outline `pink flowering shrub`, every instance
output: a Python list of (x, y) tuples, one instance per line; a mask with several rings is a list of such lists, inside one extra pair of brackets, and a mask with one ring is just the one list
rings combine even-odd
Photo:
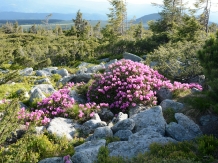
[(44, 99), (40, 102), (37, 103), (37, 107), (36, 109), (32, 109), (32, 110), (29, 114), (23, 107), (18, 113), (18, 118), (20, 119), (24, 119), (27, 125), (28, 125), (29, 122), (35, 122), (38, 124), (42, 125), (46, 125), (51, 120), (48, 118), (52, 118), (56, 116), (67, 116), (66, 111), (68, 109), (72, 108), (73, 104), (75, 103), (74, 99), (69, 96), (70, 89), (75, 85), (72, 83), (68, 83), (64, 88), (57, 91), (52, 94), (51, 96)]
[(157, 103), (156, 91), (162, 87), (165, 87), (171, 90), (182, 89), (188, 89), (193, 87), (197, 87), (198, 89), (202, 89), (200, 85), (194, 84), (182, 84), (178, 82), (174, 82), (173, 84), (162, 75), (148, 66), (141, 63), (130, 61), (132, 60), (124, 60), (124, 59), (110, 65), (107, 71), (103, 74), (97, 74), (93, 83), (89, 88), (87, 95), (87, 99), (92, 102), (96, 102), (97, 104), (102, 103), (108, 103), (110, 108), (115, 112), (121, 111), (124, 112), (131, 106), (135, 106), (140, 103), (146, 105), (156, 105)]
[(91, 119), (95, 114), (96, 113), (100, 111), (102, 107), (103, 108), (108, 108), (109, 106), (109, 104), (105, 103), (101, 103), (97, 105), (95, 102), (88, 102), (90, 103), (83, 104), (79, 104), (79, 112), (78, 117), (80, 121), (85, 121)]
[(26, 108), (21, 108), (19, 112), (18, 113), (18, 119), (20, 119), (24, 120), (26, 126), (29, 126), (30, 122), (32, 122), (36, 124), (37, 125), (45, 125), (50, 122), (50, 118), (47, 118), (47, 117), (43, 111), (41, 110), (37, 110), (30, 112), (28, 112), (24, 109)]
[(69, 96), (69, 94), (70, 90), (66, 87), (63, 87), (65, 88), (59, 90), (55, 92), (49, 97), (44, 99), (40, 102), (38, 102), (37, 107), (37, 109), (41, 110), (49, 117), (53, 117), (63, 115), (66, 111), (68, 109), (72, 107), (74, 103), (74, 99)]

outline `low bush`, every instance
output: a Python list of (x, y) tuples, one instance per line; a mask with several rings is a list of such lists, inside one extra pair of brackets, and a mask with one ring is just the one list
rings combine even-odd
[(61, 138), (54, 135), (53, 135), (51, 140), (49, 136), (43, 134), (41, 135), (35, 135), (30, 132), (27, 132), (24, 137), (18, 140), (15, 144), (11, 144), (9, 147), (5, 148), (4, 147), (0, 148), (0, 161), (3, 162), (12, 163), (17, 162), (21, 163), (32, 162), (37, 162), (45, 158), (54, 157), (62, 157), (69, 154), (69, 155), (73, 155), (74, 154), (74, 150), (72, 142), (69, 142), (65, 137)]
[(174, 82), (173, 84), (162, 75), (148, 66), (141, 63), (135, 62), (128, 60), (123, 59), (113, 64), (111, 64), (104, 74), (97, 74), (94, 79), (95, 79), (93, 83), (89, 88), (87, 95), (88, 101), (99, 103), (108, 103), (113, 112), (116, 113), (120, 111), (126, 112), (130, 106), (136, 106), (136, 104), (152, 105), (156, 105), (157, 103), (156, 91), (162, 87), (165, 87), (173, 91), (180, 89), (187, 89), (195, 87), (201, 90), (201, 86), (193, 83), (191, 84), (182, 84), (179, 82)]
[(51, 120), (48, 118), (52, 118), (56, 116), (62, 116), (67, 117), (66, 110), (72, 108), (74, 103), (75, 103), (74, 99), (69, 96), (70, 89), (75, 85), (72, 83), (68, 83), (64, 88), (59, 90), (55, 92), (49, 97), (44, 99), (40, 102), (37, 103), (37, 107), (36, 108), (32, 108), (31, 112), (28, 112), (24, 109), (26, 108), (21, 108), (19, 112), (18, 113), (18, 118), (21, 119), (25, 120), (27, 126), (28, 124), (29, 126), (29, 122), (33, 122), (37, 124), (46, 125)]

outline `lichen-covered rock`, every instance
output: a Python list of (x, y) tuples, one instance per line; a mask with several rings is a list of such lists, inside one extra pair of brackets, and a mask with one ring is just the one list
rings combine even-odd
[(46, 98), (46, 97), (39, 88), (35, 88), (31, 94), (30, 97), (29, 101), (32, 103), (35, 99), (42, 99)]
[(76, 130), (80, 128), (80, 125), (79, 125), (75, 123), (70, 119), (58, 117), (55, 117), (55, 118), (51, 120), (47, 129), (47, 131), (53, 134), (55, 134), (60, 137), (62, 137), (66, 136), (66, 138), (70, 140), (74, 138), (73, 137), (76, 132)]
[(136, 55), (129, 53), (125, 52), (124, 54), (123, 52), (123, 58), (126, 59), (133, 60), (131, 61), (138, 62), (142, 61), (144, 60), (140, 57)]
[(75, 101), (80, 104), (83, 103), (83, 104), (86, 103), (87, 100), (86, 97), (83, 96), (78, 94), (75, 90), (71, 90), (69, 94), (69, 95), (72, 99), (73, 97)]
[(118, 122), (111, 128), (114, 133), (115, 133), (120, 130), (133, 130), (133, 129), (135, 126), (135, 121), (132, 119), (125, 119), (123, 120)]
[(62, 77), (69, 76), (69, 74), (67, 70), (65, 69), (59, 69), (61, 70), (57, 70), (56, 73), (62, 76)]
[(218, 123), (218, 116), (212, 115), (203, 115), (205, 116), (201, 116), (200, 119), (200, 123), (202, 126), (206, 126), (208, 124), (212, 122), (216, 122), (217, 121)]
[(166, 131), (169, 136), (179, 141), (190, 140), (191, 140), (197, 137), (202, 135), (202, 131), (201, 131), (199, 126), (193, 121), (183, 114), (181, 113), (176, 113), (175, 115), (175, 119), (176, 119), (178, 123), (172, 122), (166, 126)]
[(37, 85), (33, 87), (30, 91), (30, 93), (34, 92), (34, 91), (36, 88), (40, 89), (43, 93), (47, 94), (51, 94), (55, 92), (56, 91), (52, 85), (50, 84), (39, 84), (41, 85)]
[(172, 99), (172, 93), (169, 89), (165, 88), (162, 88), (158, 90), (157, 93), (157, 97), (159, 102), (161, 102), (166, 99)]
[(33, 72), (33, 68), (26, 68), (22, 70), (18, 73), (23, 76), (28, 76), (32, 74)]
[(134, 131), (137, 132), (145, 128), (150, 127), (151, 127), (157, 130), (157, 132), (162, 133), (160, 134), (165, 135), (165, 130), (166, 122), (163, 116), (162, 110), (161, 106), (157, 106), (150, 108), (135, 115), (134, 114), (132, 118), (135, 122), (135, 126)]
[(104, 139), (107, 137), (113, 137), (113, 133), (111, 129), (109, 128), (111, 127), (106, 126), (104, 127), (99, 127), (95, 129), (94, 133), (88, 140)]
[(102, 108), (100, 112), (98, 113), (101, 119), (101, 120), (106, 121), (112, 120), (114, 116), (114, 115), (110, 110), (106, 108)]
[(81, 126), (81, 130), (82, 130), (84, 134), (88, 134), (94, 131), (96, 128), (101, 127), (107, 126), (106, 122), (101, 121), (101, 120), (98, 114), (96, 113), (92, 118), (92, 119), (87, 121)]
[(177, 112), (184, 108), (184, 104), (168, 99), (163, 100), (160, 104), (160, 106), (161, 106), (163, 111), (169, 108), (171, 108), (176, 112)]
[(132, 131), (128, 130), (121, 130), (117, 131), (114, 135), (114, 137), (116, 137), (120, 138), (121, 141), (127, 141), (132, 134), (133, 134)]
[(36, 70), (36, 76), (51, 76), (53, 74), (49, 72), (44, 70)]
[(44, 79), (37, 80), (33, 83), (36, 84), (51, 84), (50, 80), (48, 78), (44, 78)]
[(130, 118), (134, 115), (139, 113), (140, 112), (149, 108), (149, 107), (142, 105), (138, 105), (134, 107), (130, 107), (129, 110), (129, 118)]
[(123, 141), (113, 142), (108, 144), (109, 154), (111, 156), (120, 156), (124, 158), (131, 158), (138, 155), (139, 153), (143, 153), (149, 150), (149, 148), (150, 144), (155, 142), (158, 143), (165, 144), (171, 142), (177, 142), (173, 139), (168, 137), (163, 137), (159, 132), (159, 131), (157, 132), (153, 129), (150, 126), (149, 128), (145, 128), (138, 132), (130, 136), (128, 141)]
[(106, 142), (106, 140), (102, 139), (101, 140), (97, 140), (85, 142), (85, 143), (81, 145), (74, 148), (75, 149), (75, 153), (72, 157), (72, 162), (75, 163), (93, 163), (98, 160), (97, 159), (98, 152), (100, 148), (100, 147), (105, 146)]

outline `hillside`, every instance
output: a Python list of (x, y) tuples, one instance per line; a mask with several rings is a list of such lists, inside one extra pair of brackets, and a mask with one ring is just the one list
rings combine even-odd
[(136, 19), (135, 23), (140, 23), (142, 20), (143, 24), (144, 24), (151, 20), (156, 20), (160, 19), (160, 15), (157, 13), (152, 13), (154, 14), (145, 15), (137, 19)]
[[(24, 19), (22, 20), (33, 19), (40, 19), (44, 20), (47, 15), (52, 14), (52, 19), (67, 20), (71, 20), (76, 17), (76, 13), (77, 12), (68, 14), (56, 13), (32, 13), (14, 12), (0, 12), (0, 20), (19, 20)], [(107, 20), (107, 16), (105, 15), (98, 14), (94, 13), (83, 13), (83, 18), (87, 20)]]

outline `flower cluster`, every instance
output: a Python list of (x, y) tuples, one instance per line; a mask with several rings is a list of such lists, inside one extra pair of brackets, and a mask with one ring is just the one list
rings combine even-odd
[(109, 104), (107, 103), (101, 103), (97, 105), (94, 101), (93, 103), (91, 102), (84, 104), (79, 104), (79, 109), (80, 107), (78, 118), (79, 116), (80, 120), (81, 120), (85, 119), (83, 120), (89, 119), (95, 115), (95, 113), (96, 113), (102, 109), (100, 108), (108, 108), (109, 106)]
[(44, 112), (40, 110), (36, 110), (31, 112), (30, 113), (26, 111), (24, 107), (23, 108), (22, 107), (18, 113), (18, 119), (21, 119), (25, 121), (26, 126), (29, 126), (29, 123), (32, 122), (33, 122), (40, 125), (45, 125), (50, 122), (50, 119), (46, 117), (45, 113)]
[(68, 156), (64, 156), (63, 159), (64, 163), (71, 163), (70, 156), (71, 155), (66, 155)]
[(63, 88), (55, 92), (49, 97), (44, 99), (40, 102), (38, 102), (37, 107), (37, 109), (42, 110), (47, 116), (52, 117), (59, 115), (61, 115), (65, 113), (67, 109), (71, 108), (72, 107), (74, 103), (74, 99), (69, 96), (70, 89)]
[(5, 99), (1, 99), (3, 100), (0, 100), (0, 104), (5, 104), (10, 103), (10, 100)]
[(46, 125), (50, 121), (49, 117), (50, 118), (57, 116), (67, 116), (67, 114), (65, 113), (67, 109), (72, 108), (73, 105), (75, 101), (69, 95), (70, 89), (75, 85), (72, 83), (68, 83), (66, 86), (59, 90), (55, 92), (49, 97), (44, 99), (40, 102), (37, 103), (37, 109), (32, 109), (32, 110), (29, 114), (23, 107), (18, 113), (18, 118), (20, 119), (24, 119), (26, 123), (31, 122), (42, 122), (39, 124)]
[(105, 102), (109, 103), (109, 107), (114, 110), (120, 109), (124, 112), (131, 106), (135, 106), (139, 103), (146, 105), (156, 105), (157, 102), (156, 91), (162, 87), (165, 87), (171, 90), (180, 89), (188, 89), (192, 87), (196, 87), (201, 88), (195, 84), (182, 84), (178, 82), (174, 82), (173, 84), (162, 75), (148, 66), (141, 63), (130, 61), (132, 60), (124, 60), (124, 59), (110, 65), (106, 72), (103, 74), (97, 74), (93, 83), (89, 88), (87, 95), (87, 99), (94, 102), (99, 103)]

